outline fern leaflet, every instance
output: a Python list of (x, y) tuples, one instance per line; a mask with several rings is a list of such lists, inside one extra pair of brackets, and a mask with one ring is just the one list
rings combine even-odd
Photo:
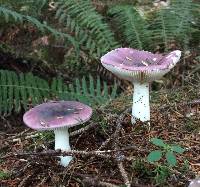
[(31, 106), (45, 101), (50, 99), (69, 100), (77, 100), (92, 106), (100, 105), (109, 101), (115, 98), (117, 94), (116, 90), (118, 89), (116, 83), (112, 88), (108, 88), (107, 82), (101, 82), (100, 77), (95, 81), (91, 75), (88, 77), (83, 77), (82, 80), (76, 79), (74, 84), (65, 85), (62, 79), (58, 78), (54, 78), (50, 85), (47, 81), (35, 76), (30, 73), (24, 74), (22, 73), (18, 75), (14, 72), (5, 70), (0, 70), (0, 113), (3, 115), (9, 115), (12, 111), (19, 112), (22, 108), (26, 109)]
[(78, 45), (76, 41), (71, 35), (64, 33), (60, 32), (44, 23), (41, 23), (40, 21), (33, 17), (26, 15), (21, 14), (16, 12), (17, 11), (10, 10), (4, 7), (0, 6), (0, 15), (1, 17), (2, 15), (6, 22), (13, 20), (16, 22), (23, 23), (25, 21), (26, 21), (31, 24), (35, 26), (37, 29), (43, 33), (47, 31), (53, 35), (54, 37), (59, 38), (61, 37), (62, 38), (66, 39), (71, 42), (71, 44), (75, 47), (77, 52), (78, 52)]
[(125, 5), (121, 6), (117, 5), (119, 6), (115, 6), (109, 10), (109, 14), (112, 15), (113, 15), (117, 25), (122, 32), (123, 34), (123, 38), (127, 43), (129, 45), (134, 48), (144, 49), (147, 45), (148, 46), (149, 41), (148, 40), (149, 32), (147, 29), (147, 24), (145, 20), (138, 12), (134, 7)]
[(82, 49), (85, 50), (89, 51), (89, 54), (96, 58), (101, 56), (103, 54), (110, 49), (117, 47), (118, 45), (114, 38), (113, 33), (107, 24), (103, 22), (103, 17), (99, 14), (97, 12), (92, 4), (90, 0), (84, 0), (78, 1), (70, 0), (66, 1), (62, 0), (59, 0), (56, 4), (57, 8), (56, 17), (62, 25), (63, 24), (72, 34), (73, 32), (76, 39), (80, 44)]

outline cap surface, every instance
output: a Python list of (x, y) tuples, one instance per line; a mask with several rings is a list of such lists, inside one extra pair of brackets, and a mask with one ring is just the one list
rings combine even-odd
[(49, 102), (38, 105), (28, 111), (24, 114), (23, 119), (24, 123), (29, 127), (33, 129), (40, 130), (53, 130), (58, 128), (75, 126), (85, 122), (90, 119), (90, 118), (92, 114), (92, 108), (82, 103), (74, 101), (58, 101), (54, 102)]
[(155, 80), (160, 78), (174, 67), (179, 60), (181, 55), (181, 51), (177, 50), (170, 53), (164, 56), (164, 55), (159, 54), (155, 54), (145, 51), (141, 51), (130, 48), (119, 48), (109, 52), (103, 56), (101, 58), (101, 62), (104, 67), (118, 76), (124, 79), (131, 81), (139, 81), (141, 82), (146, 81), (146, 82)]

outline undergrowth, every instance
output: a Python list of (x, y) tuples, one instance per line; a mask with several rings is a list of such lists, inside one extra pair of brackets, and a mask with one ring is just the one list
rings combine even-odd
[(117, 85), (109, 87), (105, 81), (101, 81), (99, 77), (95, 80), (92, 76), (84, 77), (80, 80), (76, 78), (73, 84), (66, 85), (61, 78), (53, 78), (50, 84), (45, 80), (34, 75), (30, 73), (24, 74), (22, 73), (18, 75), (14, 72), (5, 70), (0, 70), (0, 103), (1, 107), (0, 109), (1, 115), (10, 115), (13, 111), (17, 112), (21, 111), (21, 107), (22, 108), (26, 109), (37, 104), (51, 99), (70, 100), (77, 100), (92, 106), (101, 105), (106, 103), (115, 98), (117, 94)]

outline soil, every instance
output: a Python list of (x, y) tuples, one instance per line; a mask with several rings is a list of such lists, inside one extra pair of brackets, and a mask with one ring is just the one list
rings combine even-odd
[[(23, 112), (9, 117), (1, 118), (0, 125), (1, 129), (0, 136), (1, 161), (0, 170), (1, 186), (11, 187), (18, 186), (67, 186), (71, 187), (88, 186), (126, 186), (125, 183), (130, 182), (132, 186), (140, 187), (151, 186), (187, 186), (190, 180), (200, 175), (200, 114), (200, 97), (200, 90), (198, 86), (188, 86), (170, 90), (163, 90), (151, 93), (151, 125), (138, 121), (135, 125), (131, 125), (130, 114), (126, 109), (131, 107), (131, 91), (129, 91), (107, 105), (95, 110), (92, 118), (88, 123), (83, 126), (91, 125), (91, 128), (85, 129), (82, 133), (78, 133), (70, 138), (72, 150), (81, 150), (87, 152), (93, 152), (97, 150), (101, 147), (101, 150), (119, 150), (113, 153), (107, 153), (100, 157), (95, 153), (88, 156), (81, 154), (76, 154), (69, 166), (65, 168), (59, 165), (59, 159), (50, 150), (54, 150), (54, 141), (53, 133), (49, 132), (39, 133), (27, 128), (22, 121)], [(152, 164), (147, 162), (147, 156), (151, 151), (160, 149), (150, 142), (150, 139), (155, 137), (159, 138), (168, 144), (176, 144), (186, 149), (183, 154), (175, 154), (178, 162), (175, 167), (169, 167), (164, 158), (156, 163)], [(71, 128), (70, 132), (77, 131), (77, 128)], [(103, 146), (101, 145), (109, 139), (108, 143)], [(44, 151), (46, 155), (41, 155)], [(113, 136), (116, 132), (117, 136)]]

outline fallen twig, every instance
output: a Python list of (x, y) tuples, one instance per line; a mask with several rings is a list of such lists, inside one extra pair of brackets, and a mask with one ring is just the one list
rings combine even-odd
[(122, 176), (127, 187), (131, 187), (131, 184), (128, 178), (127, 172), (126, 172), (122, 162), (119, 162), (118, 165), (118, 167)]
[[(116, 151), (119, 150), (118, 141), (119, 143), (119, 134), (121, 130), (122, 126), (121, 124), (126, 114), (127, 113), (131, 111), (131, 108), (129, 108), (123, 112), (119, 117), (117, 121), (117, 126), (115, 131), (113, 135), (113, 137), (115, 140), (113, 143), (114, 147)], [(125, 158), (124, 155), (120, 154), (120, 152), (116, 152), (118, 153), (118, 157), (116, 158), (117, 164), (118, 167), (125, 184), (127, 187), (131, 187), (131, 184), (129, 180), (127, 172), (126, 173), (125, 169), (123, 165), (123, 162)]]
[(83, 182), (85, 187), (89, 186), (104, 187), (118, 187), (118, 186), (107, 182), (101, 181), (96, 178), (91, 178), (87, 177), (81, 182)]
[(112, 150), (96, 151), (81, 151), (75, 150), (67, 151), (55, 150), (51, 150), (40, 152), (33, 152), (17, 153), (6, 155), (2, 157), (0, 157), (2, 159), (10, 158), (11, 157), (36, 156), (64, 156), (75, 155), (92, 156), (96, 156), (106, 158), (112, 158), (112, 157), (116, 159), (116, 157), (115, 153), (129, 150), (133, 150), (138, 149), (137, 147), (133, 146), (129, 146), (124, 148)]
[[(30, 130), (28, 129), (24, 130), (26, 131), (21, 132), (21, 133), (7, 138), (6, 141), (10, 141), (15, 142), (21, 141), (25, 139), (25, 140), (38, 137), (43, 133), (35, 131), (27, 133)], [(90, 129), (95, 127), (96, 125), (97, 127), (97, 123), (92, 123), (84, 127), (70, 133), (70, 136), (75, 136), (80, 134)]]
[(28, 175), (22, 180), (18, 186), (18, 187), (22, 187), (25, 186), (25, 185), (28, 179), (29, 180), (31, 176), (30, 174)]
[(117, 120), (116, 124), (117, 122), (117, 124), (115, 132), (104, 142), (102, 144), (99, 148), (98, 150), (101, 150), (106, 147), (106, 146), (111, 140), (115, 140), (116, 142), (116, 137), (118, 140), (118, 135), (120, 131), (121, 127), (121, 123), (126, 114), (130, 112), (131, 110), (131, 108), (126, 109), (124, 112), (122, 112)]
[(82, 185), (87, 187), (88, 186), (103, 187), (120, 187), (114, 184), (112, 184), (108, 182), (102, 181), (105, 179), (101, 179), (99, 176), (89, 175), (84, 174), (80, 173), (76, 173), (75, 176), (82, 179), (80, 180), (82, 181), (80, 181)]
[(31, 129), (26, 129), (20, 133), (17, 134), (13, 136), (11, 136), (8, 134), (5, 135), (9, 136), (11, 137), (6, 138), (7, 141), (19, 138), (28, 134), (29, 135), (35, 134), (38, 132), (34, 132), (26, 133)]
[[(3, 159), (11, 157), (18, 157), (35, 156), (63, 156), (78, 155), (89, 156), (93, 155), (105, 158), (106, 156), (106, 158), (110, 158), (112, 156), (103, 154), (101, 153), (105, 153), (105, 151), (101, 152), (97, 152), (93, 151), (90, 152), (82, 151), (73, 150), (69, 151), (53, 150), (47, 150), (49, 151), (39, 152), (34, 152), (16, 153), (8, 155), (1, 157), (1, 159)], [(106, 153), (110, 153), (109, 151)]]
[(97, 123), (92, 123), (84, 127), (70, 133), (70, 136), (74, 136), (82, 133), (88, 130), (97, 126)]
[[(200, 99), (197, 99), (193, 100), (185, 102), (176, 103), (176, 107), (181, 107), (191, 105), (199, 105), (200, 103)], [(173, 104), (165, 104), (167, 105), (163, 105), (158, 108), (163, 109), (164, 109), (172, 107), (174, 107)]]

